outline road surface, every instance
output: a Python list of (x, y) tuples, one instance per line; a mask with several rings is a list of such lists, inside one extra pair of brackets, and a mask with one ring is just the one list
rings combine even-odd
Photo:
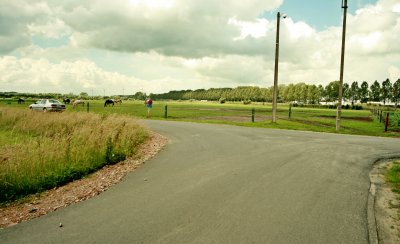
[(369, 243), (367, 212), (367, 202), (370, 184), (369, 173), (376, 159), (400, 156), (400, 140), (396, 139), (254, 128), (190, 123), (157, 121), (143, 121), (148, 127), (170, 138), (170, 143), (156, 157), (129, 175), (120, 183), (100, 195), (81, 203), (75, 204), (42, 217), (0, 231), (0, 243), (196, 243)]

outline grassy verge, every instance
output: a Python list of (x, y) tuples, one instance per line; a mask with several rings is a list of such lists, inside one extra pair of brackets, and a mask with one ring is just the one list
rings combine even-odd
[(395, 162), (391, 168), (390, 168), (386, 174), (386, 178), (388, 182), (392, 185), (392, 191), (400, 194), (400, 162)]
[(41, 113), (12, 108), (0, 108), (0, 202), (12, 200), (58, 186), (82, 177), (108, 164), (112, 164), (134, 155), (138, 147), (148, 136), (147, 131), (137, 125), (132, 117), (90, 113)]

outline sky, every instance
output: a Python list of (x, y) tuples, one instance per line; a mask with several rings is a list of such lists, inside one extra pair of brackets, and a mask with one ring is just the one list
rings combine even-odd
[[(330, 81), (339, 80), (343, 13), (341, 0), (224, 0), (73, 0), (65, 1), (53, 0), (0, 0), (0, 92), (10, 91), (36, 93), (87, 93), (91, 95), (129, 95), (137, 92), (160, 93), (176, 90), (247, 86), (272, 87), (274, 75), (276, 24), (278, 11), (288, 17), (281, 18), (280, 27), (279, 84), (302, 83), (327, 85)], [(393, 82), (400, 78), (400, 0), (348, 0), (348, 6), (344, 79), (347, 83), (367, 81), (371, 84), (376, 80), (380, 82), (388, 78)]]

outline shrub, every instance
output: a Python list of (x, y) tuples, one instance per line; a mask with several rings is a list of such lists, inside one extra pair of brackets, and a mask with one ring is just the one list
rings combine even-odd
[(364, 108), (360, 105), (354, 105), (350, 108), (353, 110), (361, 110)]
[(252, 101), (250, 100), (243, 100), (243, 104), (246, 105), (248, 105), (252, 103)]
[(224, 104), (226, 102), (226, 98), (222, 97), (219, 99), (219, 103), (222, 104)]

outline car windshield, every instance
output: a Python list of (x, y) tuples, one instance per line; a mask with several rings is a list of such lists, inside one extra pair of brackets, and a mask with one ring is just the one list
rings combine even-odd
[(49, 100), (50, 103), (59, 104), (60, 104), (60, 102), (56, 100)]

